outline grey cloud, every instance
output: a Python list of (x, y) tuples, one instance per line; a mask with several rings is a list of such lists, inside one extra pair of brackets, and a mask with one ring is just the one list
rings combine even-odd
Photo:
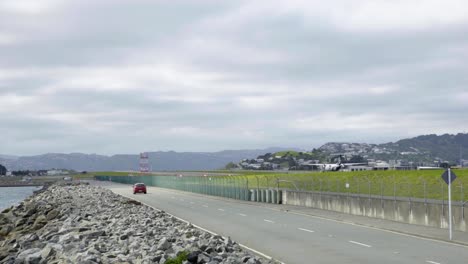
[(378, 27), (361, 31), (336, 25), (336, 19), (323, 16), (305, 16), (300, 9), (277, 10), (276, 2), (270, 7), (268, 15), (261, 9), (269, 3), (229, 2), (212, 1), (183, 3), (143, 1), (82, 1), (63, 4), (39, 14), (20, 15), (0, 10), (0, 15), (6, 23), (0, 23), (0, 32), (17, 33), (18, 43), (0, 45), (0, 100), (17, 100), (17, 102), (3, 102), (4, 108), (0, 108), (1, 134), (8, 142), (0, 152), (7, 154), (24, 154), (48, 152), (93, 152), (107, 154), (137, 152), (141, 150), (217, 150), (229, 148), (252, 148), (279, 145), (312, 148), (329, 141), (385, 142), (421, 133), (458, 132), (468, 130), (465, 114), (468, 108), (457, 96), (465, 92), (467, 83), (468, 35), (465, 22), (431, 27)]

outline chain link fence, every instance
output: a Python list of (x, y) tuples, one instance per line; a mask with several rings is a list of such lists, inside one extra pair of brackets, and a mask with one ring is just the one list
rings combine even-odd
[[(388, 199), (409, 200), (422, 200), (426, 202), (443, 202), (447, 200), (447, 185), (441, 178), (427, 180), (422, 178), (407, 182), (395, 177), (382, 177), (374, 175), (355, 177), (329, 178), (320, 175), (316, 176), (297, 176), (293, 174), (283, 175), (270, 175), (205, 176), (152, 176), (148, 175), (142, 176), (95, 176), (96, 180), (133, 184), (138, 182), (145, 183), (146, 185), (217, 196), (243, 200), (250, 200), (255, 191), (265, 190), (290, 190), (328, 194), (352, 195), (363, 197), (380, 197)], [(455, 180), (452, 184), (452, 200), (467, 205), (466, 185), (463, 181)]]
[[(365, 197), (379, 197), (392, 198), (402, 200), (404, 199), (409, 200), (413, 199), (422, 200), (429, 202), (436, 200), (442, 202), (448, 199), (448, 186), (441, 178), (435, 178), (428, 180), (422, 178), (410, 181), (405, 181), (400, 178), (390, 177), (368, 177), (364, 176), (356, 177), (328, 178), (323, 176), (297, 176), (289, 174), (290, 175), (251, 175), (247, 177), (254, 183), (255, 188), (260, 188), (301, 191), (308, 192), (315, 192), (327, 194), (334, 194), (351, 195)], [(451, 188), (452, 200), (464, 204), (468, 204), (466, 191), (467, 184), (460, 180), (455, 180), (452, 184)]]
[(95, 176), (95, 179), (101, 181), (109, 181), (127, 184), (144, 183), (149, 186), (154, 186), (196, 193), (223, 197), (249, 201), (250, 197), (249, 181), (247, 177), (241, 176)]

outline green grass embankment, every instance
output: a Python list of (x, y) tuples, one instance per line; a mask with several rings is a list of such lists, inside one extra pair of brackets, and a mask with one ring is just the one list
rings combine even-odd
[[(329, 192), (355, 193), (376, 195), (406, 197), (434, 199), (447, 199), (447, 185), (440, 177), (444, 170), (399, 171), (392, 170), (390, 171), (369, 171), (347, 172), (327, 172), (268, 174), (246, 175), (249, 181), (249, 187), (254, 188), (258, 187), (283, 188)], [(452, 199), (457, 200), (468, 200), (468, 169), (461, 170), (453, 170), (457, 176), (456, 180), (452, 183)], [(346, 183), (350, 185), (346, 189)]]
[[(208, 174), (213, 173), (223, 173), (228, 175), (224, 176), (195, 177), (191, 176), (177, 178), (182, 181), (190, 181), (192, 185), (202, 185), (206, 184), (226, 186), (240, 186), (252, 189), (258, 188), (283, 188), (313, 191), (348, 193), (360, 194), (435, 199), (447, 199), (447, 185), (441, 178), (442, 170), (400, 171), (392, 170), (388, 171), (328, 172), (270, 172), (248, 171), (203, 171)], [(453, 170), (458, 178), (452, 183), (452, 199), (456, 201), (464, 201), (468, 200), (468, 169)], [(75, 175), (73, 179), (83, 179), (101, 175), (106, 176), (127, 176), (130, 174), (136, 176), (148, 175), (147, 174), (123, 172), (94, 172), (90, 173)], [(349, 188), (345, 188), (348, 182)], [(176, 178), (172, 175), (167, 175), (170, 176)]]

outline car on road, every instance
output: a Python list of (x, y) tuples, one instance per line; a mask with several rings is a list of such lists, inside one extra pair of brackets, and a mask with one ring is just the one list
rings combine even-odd
[(144, 183), (135, 183), (133, 186), (133, 192), (134, 194), (139, 193), (141, 192), (145, 194), (147, 193), (146, 186)]

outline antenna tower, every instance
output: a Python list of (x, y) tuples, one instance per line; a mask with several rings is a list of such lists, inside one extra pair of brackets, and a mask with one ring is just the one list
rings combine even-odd
[(147, 152), (143, 152), (141, 153), (140, 154), (140, 158), (139, 165), (141, 174), (142, 173), (148, 173), (150, 170), (148, 155), (148, 153)]

